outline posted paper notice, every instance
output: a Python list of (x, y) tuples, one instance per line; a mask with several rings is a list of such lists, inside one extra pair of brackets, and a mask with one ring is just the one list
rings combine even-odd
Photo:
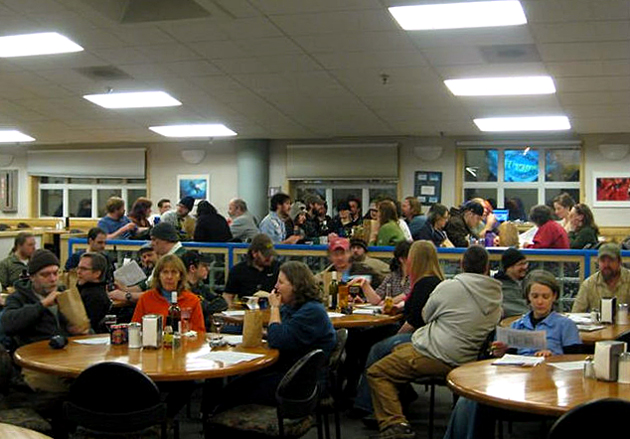
[(540, 350), (544, 350), (547, 348), (546, 343), (546, 331), (539, 331), (519, 330), (510, 328), (496, 327), (496, 335), (497, 341), (502, 342), (509, 346), (511, 348), (520, 348)]

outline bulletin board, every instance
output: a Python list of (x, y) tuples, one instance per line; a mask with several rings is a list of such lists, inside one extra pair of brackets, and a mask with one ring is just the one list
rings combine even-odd
[(436, 203), (441, 203), (442, 176), (442, 172), (438, 172), (416, 171), (414, 181), (414, 196), (419, 200), (422, 205), (432, 205)]

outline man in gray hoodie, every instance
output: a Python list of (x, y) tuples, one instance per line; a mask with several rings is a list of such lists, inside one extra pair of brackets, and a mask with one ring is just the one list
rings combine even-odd
[(444, 281), (438, 285), (430, 296), (422, 312), (426, 325), (414, 332), (411, 343), (401, 344), (389, 355), (371, 366), (367, 372), (368, 379), (371, 389), (374, 411), (379, 427), (381, 438), (414, 438), (415, 434), (404, 417), (397, 389), (399, 385), (408, 383), (422, 376), (446, 376), (451, 369), (467, 362), (475, 361), (487, 337), (498, 323), (501, 317), (502, 290), (500, 282), (488, 276), (489, 267), (488, 254), (484, 248), (477, 246), (470, 246), (464, 254), (461, 263), (463, 273), (456, 275), (453, 279)]

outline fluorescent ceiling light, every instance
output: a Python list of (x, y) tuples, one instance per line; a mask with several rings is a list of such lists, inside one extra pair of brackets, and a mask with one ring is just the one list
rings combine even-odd
[(444, 80), (444, 83), (455, 96), (488, 96), (511, 95), (554, 94), (556, 90), (552, 78), (548, 76), (534, 76), (530, 77), (477, 78)]
[(41, 33), (17, 35), (0, 37), (0, 57), (15, 57), (41, 55), (76, 52), (83, 51), (83, 48), (66, 37), (56, 32), (50, 32), (46, 33)]
[(491, 27), (527, 24), (527, 20), (519, 0), (505, 0), (503, 1), (489, 1), (441, 4), (389, 7), (390, 12), (404, 30), (422, 30)]
[(181, 125), (159, 126), (149, 127), (150, 130), (167, 137), (211, 137), (234, 136), (238, 134), (222, 124), (192, 124), (190, 125)]
[(0, 143), (6, 143), (27, 142), (31, 142), (37, 140), (19, 131), (15, 130), (0, 130)]
[(506, 131), (543, 131), (566, 130), (571, 128), (570, 122), (566, 116), (540, 116), (538, 117), (510, 117), (484, 118), (474, 119), (474, 122), (481, 131), (489, 132)]
[(161, 91), (150, 91), (148, 92), (107, 93), (103, 94), (85, 95), (84, 98), (102, 107), (111, 109), (124, 108), (136, 108), (159, 107), (178, 106), (183, 104), (165, 92)]

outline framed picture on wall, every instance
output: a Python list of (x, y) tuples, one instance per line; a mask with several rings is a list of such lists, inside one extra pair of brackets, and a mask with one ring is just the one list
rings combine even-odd
[(177, 175), (177, 186), (179, 198), (180, 199), (186, 196), (190, 196), (197, 200), (208, 200), (209, 202), (210, 190), (209, 175)]
[(593, 173), (593, 186), (594, 190), (593, 199), (593, 207), (630, 207), (630, 173), (618, 172), (614, 173)]

